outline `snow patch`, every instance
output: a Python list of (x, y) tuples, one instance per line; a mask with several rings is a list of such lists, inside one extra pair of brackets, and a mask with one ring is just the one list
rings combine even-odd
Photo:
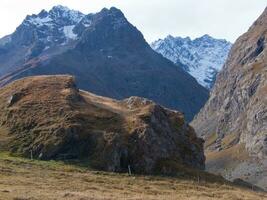
[(83, 24), (85, 26), (83, 27), (88, 27), (92, 24), (88, 22)]
[(49, 49), (51, 47), (47, 46), (46, 46), (43, 51), (45, 51)]
[(73, 39), (73, 40), (77, 39), (77, 34), (74, 33), (73, 30), (75, 26), (76, 25), (71, 25), (69, 26), (65, 26), (63, 27), (63, 31), (67, 39)]
[(52, 19), (48, 16), (43, 18), (37, 17), (29, 19), (29, 22), (37, 26), (43, 26), (43, 25), (48, 23), (52, 21)]

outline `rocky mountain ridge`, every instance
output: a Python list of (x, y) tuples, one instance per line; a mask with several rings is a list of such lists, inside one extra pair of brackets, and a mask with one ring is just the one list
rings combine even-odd
[(185, 113), (187, 120), (190, 121), (203, 105), (208, 97), (208, 91), (197, 83), (194, 78), (157, 53), (152, 50), (145, 40), (142, 34), (138, 29), (128, 22), (123, 13), (118, 9), (113, 7), (109, 9), (104, 8), (98, 13), (85, 15), (77, 11), (70, 10), (65, 7), (57, 6), (48, 11), (42, 11), (37, 15), (28, 16), (12, 35), (0, 39), (0, 74), (0, 87), (14, 80), (32, 75), (45, 75), (70, 74), (75, 76), (79, 87), (97, 94), (117, 99), (123, 99), (132, 96), (139, 96), (151, 99), (171, 109), (178, 109)]
[(215, 81), (217, 73), (220, 71), (227, 58), (227, 57), (232, 45), (231, 43), (225, 40), (221, 39), (216, 39), (206, 34), (201, 37), (197, 38), (193, 40), (188, 37), (184, 38), (180, 37), (174, 37), (170, 35), (163, 39), (160, 39), (152, 43), (151, 46), (153, 49), (167, 58), (193, 76), (197, 80), (199, 84), (209, 89), (211, 89)]

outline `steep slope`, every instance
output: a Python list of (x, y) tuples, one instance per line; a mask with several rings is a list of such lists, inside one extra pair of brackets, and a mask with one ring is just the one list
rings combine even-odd
[[(97, 94), (118, 99), (122, 99), (131, 96), (140, 96), (145, 97), (172, 109), (178, 109), (185, 113), (187, 119), (191, 120), (204, 104), (208, 97), (208, 91), (197, 83), (194, 78), (157, 53), (153, 51), (144, 39), (142, 34), (132, 25), (128, 22), (121, 11), (115, 8), (108, 9), (104, 9), (100, 12), (95, 14), (84, 15), (76, 11), (67, 10), (65, 7), (54, 7), (50, 12), (43, 11), (37, 15), (28, 16), (12, 35), (0, 40), (0, 80), (2, 86), (11, 81), (19, 78), (31, 75), (39, 75), (68, 74), (75, 75), (79, 87), (93, 92)], [(64, 20), (66, 16), (68, 20)]]
[(208, 154), (207, 168), (213, 171), (219, 172), (230, 178), (241, 177), (267, 188), (267, 174), (266, 170), (267, 162), (267, 56), (267, 51), (266, 47), (267, 41), (267, 8), (256, 22), (251, 26), (249, 30), (236, 41), (231, 51), (228, 59), (221, 73), (218, 74), (217, 80), (208, 102), (194, 120), (192, 124), (196, 130), (198, 134), (206, 139), (206, 147)]
[(175, 173), (176, 167), (184, 165), (193, 168), (204, 169), (205, 158), (203, 151), (203, 140), (196, 137), (194, 130), (185, 123), (182, 113), (164, 108), (144, 98), (133, 97), (119, 101), (94, 95), (84, 91), (80, 91), (76, 88), (73, 78), (69, 76), (37, 76), (16, 81), (0, 89), (0, 136), (0, 148), (27, 156), (32, 154), (34, 158), (45, 159), (71, 159), (88, 160), (90, 166), (99, 169), (120, 172), (127, 171), (130, 164), (132, 172), (139, 173)]
[(188, 37), (184, 38), (178, 37), (168, 36), (164, 39), (160, 39), (152, 43), (151, 46), (153, 49), (176, 64), (181, 67), (187, 72), (193, 76), (198, 82), (198, 83), (207, 88), (211, 89), (214, 84), (217, 73), (220, 71), (226, 59), (232, 45), (231, 43), (225, 40), (212, 38), (208, 34), (203, 36), (192, 40)]

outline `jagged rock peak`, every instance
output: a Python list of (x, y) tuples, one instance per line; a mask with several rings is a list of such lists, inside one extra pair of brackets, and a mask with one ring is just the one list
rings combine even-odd
[(49, 11), (43, 10), (37, 15), (33, 14), (34, 15), (28, 15), (24, 21), (23, 23), (27, 24), (31, 24), (37, 26), (47, 25), (51, 24), (51, 23), (59, 20), (60, 21), (67, 20), (67, 23), (70, 24), (75, 24), (79, 22), (85, 15), (79, 11), (69, 9), (69, 8), (64, 6), (58, 5), (59, 6), (55, 6), (50, 10)]
[(110, 19), (115, 21), (119, 24), (127, 24), (127, 20), (122, 11), (119, 9), (115, 7), (111, 7), (110, 9), (104, 8), (98, 13), (97, 13), (96, 17), (106, 17), (110, 18)]
[(190, 37), (176, 37), (169, 35), (165, 39), (160, 39), (152, 43), (151, 46), (153, 49), (167, 58), (184, 70), (192, 75), (198, 82), (200, 84), (208, 89), (211, 89), (214, 83), (217, 74), (221, 69), (226, 59), (231, 47), (231, 43), (223, 39), (217, 39), (210, 36), (207, 34), (195, 39), (191, 39)]
[[(40, 15), (34, 17), (38, 24), (29, 23), (20, 25), (10, 37), (0, 39), (0, 87), (15, 79), (31, 75), (53, 74), (68, 73), (76, 76), (78, 85), (83, 89), (89, 90), (100, 95), (108, 96), (113, 98), (120, 99), (135, 95), (149, 98), (171, 109), (178, 109), (185, 113), (186, 118), (190, 120), (203, 104), (208, 97), (208, 91), (197, 83), (194, 78), (157, 53), (153, 51), (145, 40), (143, 34), (133, 25), (128, 21), (120, 10), (113, 7), (109, 9), (104, 9), (98, 13), (86, 15), (77, 23), (70, 19), (52, 18), (57, 16), (43, 10)], [(62, 10), (67, 13), (66, 8), (54, 8), (54, 10)]]
[(119, 9), (115, 7), (111, 7), (110, 9), (106, 8), (104, 8), (100, 11), (102, 12), (111, 13), (120, 15), (124, 16), (123, 12)]

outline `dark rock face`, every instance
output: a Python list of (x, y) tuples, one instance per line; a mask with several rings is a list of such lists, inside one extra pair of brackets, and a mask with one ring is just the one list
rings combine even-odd
[[(207, 168), (212, 171), (222, 173), (230, 179), (241, 178), (266, 188), (267, 174), (266, 175), (267, 152), (267, 145), (266, 141), (267, 135), (267, 78), (266, 39), (267, 26), (266, 22), (267, 18), (267, 9), (250, 28), (247, 33), (243, 34), (236, 42), (231, 51), (228, 59), (222, 71), (218, 76), (213, 90), (207, 103), (194, 120), (192, 124), (199, 135), (205, 138), (206, 142), (206, 149), (209, 155), (207, 158)], [(215, 162), (221, 162), (225, 164), (217, 167), (214, 167)], [(234, 159), (229, 159), (235, 155), (239, 155)]]
[[(136, 27), (129, 23), (121, 11), (115, 8), (108, 9), (104, 9), (100, 12), (95, 14), (83, 15), (77, 12), (71, 11), (65, 11), (61, 7), (62, 12), (66, 14), (55, 15), (57, 8), (49, 12), (43, 11), (37, 16), (29, 16), (11, 37), (11, 41), (2, 47), (8, 51), (4, 56), (0, 56), (0, 85), (4, 85), (9, 82), (16, 79), (31, 75), (39, 75), (70, 74), (75, 76), (79, 87), (83, 89), (88, 90), (100, 95), (107, 96), (118, 99), (122, 99), (132, 96), (139, 96), (151, 99), (169, 108), (181, 110), (185, 115), (189, 122), (197, 112), (198, 112), (208, 98), (208, 91), (197, 83), (195, 79), (188, 74), (160, 55), (152, 50)], [(71, 19), (61, 21), (66, 16)], [(49, 26), (48, 31), (44, 30)]]
[(117, 172), (127, 172), (129, 165), (133, 173), (178, 173), (167, 169), (171, 168), (166, 161), (170, 161), (176, 165), (200, 169), (204, 169), (205, 157), (203, 151), (203, 140), (196, 137), (194, 130), (185, 122), (182, 113), (164, 108), (147, 99), (136, 97), (131, 97), (122, 101), (115, 100), (94, 95), (77, 89), (71, 76), (43, 76), (23, 79), (10, 84), (0, 89), (0, 128), (7, 130), (9, 139), (6, 149), (29, 157), (31, 151), (35, 159), (87, 159), (93, 168)]

